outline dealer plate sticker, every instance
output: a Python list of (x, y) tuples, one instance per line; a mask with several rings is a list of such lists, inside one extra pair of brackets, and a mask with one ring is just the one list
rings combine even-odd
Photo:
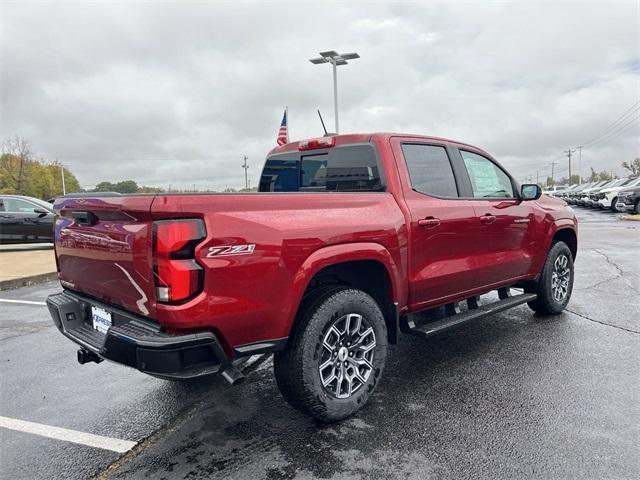
[(92, 306), (92, 318), (93, 328), (101, 333), (106, 334), (112, 324), (112, 320), (111, 313), (103, 309), (98, 307)]

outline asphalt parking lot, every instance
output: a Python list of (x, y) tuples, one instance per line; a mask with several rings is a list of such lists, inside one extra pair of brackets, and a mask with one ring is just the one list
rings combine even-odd
[(536, 317), (525, 305), (431, 340), (405, 337), (391, 350), (384, 377), (369, 405), (353, 419), (331, 426), (320, 425), (289, 407), (279, 394), (268, 361), (258, 366), (246, 382), (233, 388), (218, 379), (184, 385), (158, 380), (107, 362), (81, 366), (75, 360), (75, 345), (61, 336), (50, 321), (43, 299), (60, 288), (55, 282), (0, 292), (0, 475), (6, 479), (84, 478), (235, 478), (269, 479), (346, 478), (461, 479), (468, 478), (639, 479), (640, 397), (640, 222), (620, 221), (618, 214), (578, 210), (580, 241), (573, 298), (566, 312), (555, 318)]

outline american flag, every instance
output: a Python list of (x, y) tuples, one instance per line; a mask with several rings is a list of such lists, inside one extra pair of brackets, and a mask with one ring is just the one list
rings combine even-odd
[(277, 139), (277, 144), (279, 145), (283, 145), (289, 142), (288, 138), (287, 115), (287, 109), (285, 109), (283, 117), (280, 128), (279, 129)]

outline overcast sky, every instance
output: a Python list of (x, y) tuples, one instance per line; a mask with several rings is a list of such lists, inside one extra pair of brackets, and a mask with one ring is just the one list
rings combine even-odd
[[(140, 184), (218, 189), (243, 186), (242, 155), (249, 157), (251, 183), (256, 184), (265, 155), (273, 147), (284, 107), (289, 106), (290, 140), (322, 135), (315, 108), (320, 108), (329, 127), (333, 125), (332, 68), (307, 61), (323, 50), (356, 51), (362, 58), (339, 68), (340, 124), (342, 132), (394, 131), (444, 136), (486, 148), (519, 178), (549, 173), (551, 161), (559, 162), (555, 171), (566, 176), (567, 162), (562, 150), (584, 143), (581, 168), (586, 175), (589, 165), (623, 174), (620, 163), (640, 155), (638, 108), (608, 131), (604, 130), (640, 100), (640, 1), (615, 2), (480, 2), (352, 3), (146, 2), (2, 3), (0, 15), (1, 39), (1, 82), (0, 137), (18, 135), (28, 139), (37, 155), (66, 163), (87, 189), (99, 181), (133, 179)], [(591, 144), (604, 131), (611, 134)]]

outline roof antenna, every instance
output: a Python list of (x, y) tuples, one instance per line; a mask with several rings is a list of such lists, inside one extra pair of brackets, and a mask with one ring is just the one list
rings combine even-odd
[(324, 137), (329, 136), (328, 132), (327, 131), (322, 117), (319, 109), (318, 108), (317, 112), (321, 122), (324, 132)]

